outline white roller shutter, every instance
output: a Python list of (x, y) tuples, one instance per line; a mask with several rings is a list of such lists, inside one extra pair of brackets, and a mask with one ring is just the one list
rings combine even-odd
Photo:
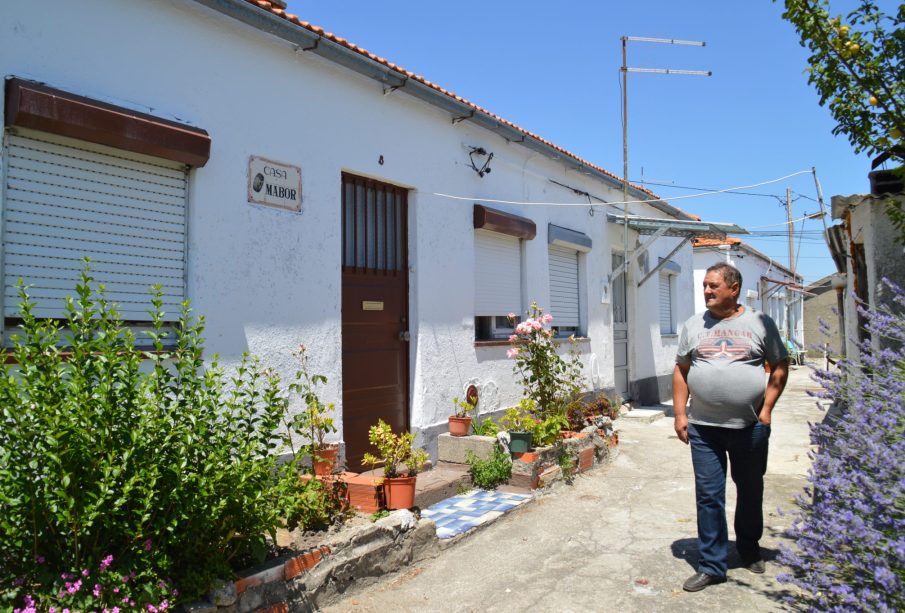
[(475, 306), (475, 316), (484, 316), (505, 315), (511, 312), (521, 314), (521, 265), (520, 238), (480, 229), (475, 232), (475, 275), (476, 283)]
[(554, 317), (553, 326), (578, 327), (580, 322), (579, 303), (579, 293), (578, 252), (574, 249), (564, 247), (557, 245), (549, 245), (550, 299), (551, 303), (549, 311)]
[(116, 302), (124, 320), (149, 321), (150, 285), (162, 284), (165, 311), (176, 316), (185, 297), (187, 169), (183, 164), (48, 134), (23, 130), (15, 134), (8, 132), (5, 152), (5, 200), (3, 204), (3, 245), (4, 317), (16, 316), (18, 304), (16, 282), (20, 278), (33, 287), (28, 291), (37, 305), (35, 315), (42, 317), (62, 317), (62, 297), (72, 294), (86, 255), (92, 259), (92, 276), (107, 287), (109, 300)]
[(659, 275), (659, 308), (660, 332), (666, 334), (670, 334), (675, 332), (673, 321), (672, 306), (672, 274), (662, 270)]

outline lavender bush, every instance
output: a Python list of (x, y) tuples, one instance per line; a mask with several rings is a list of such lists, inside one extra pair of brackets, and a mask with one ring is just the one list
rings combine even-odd
[(860, 363), (844, 360), (839, 373), (817, 372), (824, 391), (819, 395), (836, 400), (843, 410), (838, 420), (811, 426), (812, 442), (818, 446), (809, 477), (808, 497), (800, 497), (797, 515), (790, 531), (795, 544), (781, 552), (779, 560), (791, 568), (791, 573), (780, 576), (780, 580), (800, 587), (806, 608), (815, 611), (905, 611), (905, 435), (905, 290), (886, 281), (892, 297), (883, 305), (863, 311), (870, 333), (881, 349), (863, 345)]

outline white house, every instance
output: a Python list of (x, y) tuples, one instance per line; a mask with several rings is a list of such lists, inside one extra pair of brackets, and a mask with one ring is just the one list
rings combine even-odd
[(698, 238), (694, 240), (693, 253), (694, 260), (695, 312), (701, 312), (706, 309), (702, 289), (706, 268), (724, 261), (734, 266), (742, 273), (743, 282), (739, 300), (745, 305), (768, 314), (776, 323), (785, 339), (792, 339), (801, 350), (805, 347), (803, 314), (804, 306), (803, 278), (756, 249), (735, 237), (723, 239)]
[[(352, 469), (367, 449), (366, 432), (378, 417), (416, 433), (431, 450), (452, 409), (451, 398), (476, 385), (482, 413), (514, 404), (520, 396), (506, 352), (506, 313), (523, 313), (534, 300), (552, 313), (563, 335), (577, 335), (590, 389), (612, 390), (646, 403), (668, 396), (678, 322), (692, 313), (692, 235), (721, 235), (728, 228), (694, 220), (640, 187), (628, 186), (629, 200), (647, 200), (625, 209), (618, 177), (407, 70), (286, 13), (276, 0), (165, 0), (150, 2), (44, 0), (0, 3), (0, 72), (5, 76), (2, 210), (3, 323), (5, 334), (16, 325), (15, 281), (30, 282), (42, 316), (60, 316), (60, 297), (72, 289), (83, 255), (92, 256), (96, 274), (136, 327), (147, 321), (147, 286), (162, 282), (170, 312), (186, 297), (207, 321), (207, 350), (233, 365), (246, 350), (286, 377), (295, 372), (293, 349), (304, 342), (314, 371), (328, 376), (323, 399), (336, 403), (339, 434)], [(626, 272), (610, 279), (628, 254)]]

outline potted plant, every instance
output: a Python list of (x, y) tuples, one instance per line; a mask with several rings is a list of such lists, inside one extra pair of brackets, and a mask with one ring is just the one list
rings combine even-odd
[(510, 450), (513, 454), (527, 452), (531, 447), (534, 429), (537, 423), (531, 414), (535, 406), (534, 401), (526, 398), (521, 400), (517, 406), (508, 408), (500, 420), (500, 426), (510, 434)]
[[(416, 475), (422, 470), (428, 459), (427, 452), (414, 446), (414, 434), (409, 432), (394, 434), (390, 425), (380, 419), (377, 424), (369, 428), (369, 442), (377, 449), (378, 455), (368, 453), (364, 455), (363, 462), (373, 465), (383, 464), (384, 479), (383, 484), (387, 509), (400, 509), (414, 506)], [(404, 474), (401, 472), (404, 465)]]
[(453, 398), (453, 402), (455, 409), (455, 413), (448, 418), (449, 426), (449, 433), (453, 436), (463, 436), (467, 435), (473, 418), (468, 414), (475, 409), (475, 404), (467, 400), (463, 401), (458, 398)]
[(330, 415), (334, 409), (334, 404), (324, 404), (317, 395), (316, 387), (327, 382), (326, 376), (309, 373), (305, 346), (300, 344), (296, 354), (300, 362), (300, 366), (296, 373), (295, 381), (288, 386), (289, 391), (300, 395), (305, 404), (305, 409), (293, 417), (290, 426), (292, 430), (308, 440), (307, 451), (311, 458), (314, 475), (329, 475), (334, 471), (339, 448), (338, 443), (326, 443), (326, 435), (338, 432)]

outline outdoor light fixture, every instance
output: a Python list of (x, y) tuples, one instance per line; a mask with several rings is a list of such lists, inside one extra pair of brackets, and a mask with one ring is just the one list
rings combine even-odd
[[(492, 169), (488, 166), (494, 155), (491, 151), (488, 153), (483, 147), (470, 147), (470, 151), (469, 155), (471, 167), (478, 173), (479, 177), (483, 178), (485, 175), (490, 173)], [(475, 161), (474, 155), (486, 157), (481, 167), (479, 168)]]

